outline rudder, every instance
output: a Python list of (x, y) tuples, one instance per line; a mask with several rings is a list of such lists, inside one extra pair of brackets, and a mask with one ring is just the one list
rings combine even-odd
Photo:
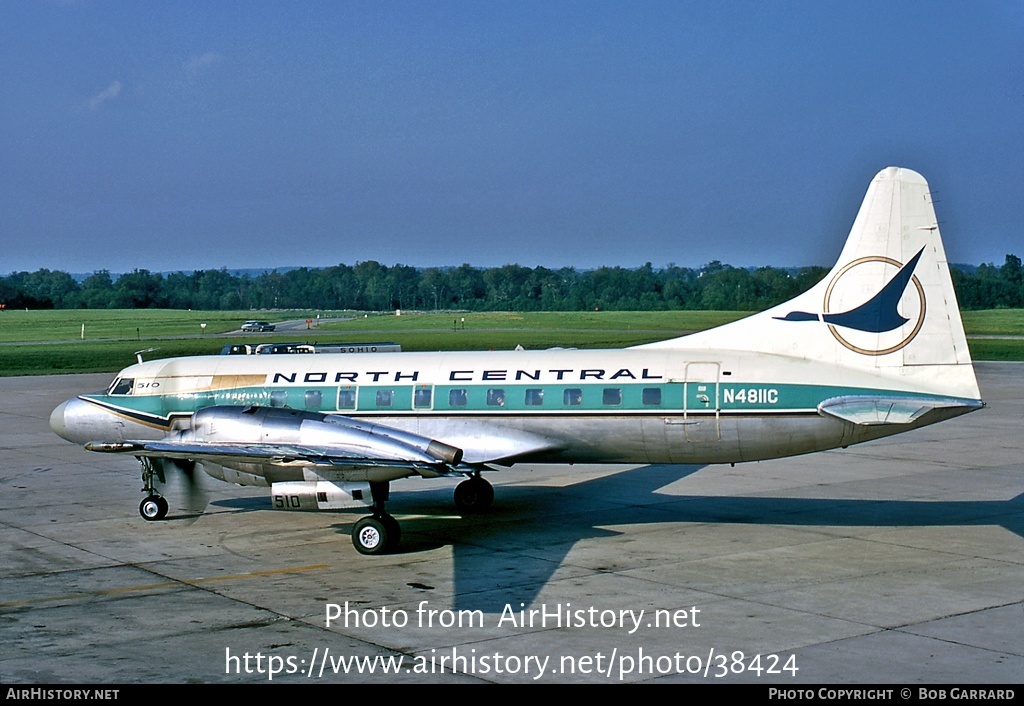
[(924, 380), (941, 372), (958, 396), (979, 397), (967, 344), (928, 184), (920, 174), (906, 168), (888, 167), (873, 178), (837, 263), (823, 280), (808, 291), (776, 307), (725, 326), (681, 338), (648, 345), (652, 347), (732, 349), (785, 355), (860, 369), (871, 368), (883, 375), (896, 375)]

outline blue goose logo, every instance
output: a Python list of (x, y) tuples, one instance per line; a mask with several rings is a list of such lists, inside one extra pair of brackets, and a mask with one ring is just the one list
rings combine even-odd
[[(877, 256), (864, 257), (848, 263), (834, 276), (826, 289), (822, 313), (792, 311), (784, 317), (773, 317), (785, 321), (823, 321), (834, 337), (847, 348), (861, 354), (877, 356), (898, 351), (910, 343), (918, 334), (925, 319), (926, 303), (923, 287), (914, 272), (923, 252), (924, 247), (904, 265), (893, 259)], [(884, 282), (893, 267), (898, 271), (872, 296), (864, 301), (865, 292), (870, 293), (877, 282)], [(917, 296), (905, 297), (911, 281), (914, 285)], [(906, 326), (913, 322), (910, 332), (906, 332)], [(861, 303), (851, 307), (856, 301)]]

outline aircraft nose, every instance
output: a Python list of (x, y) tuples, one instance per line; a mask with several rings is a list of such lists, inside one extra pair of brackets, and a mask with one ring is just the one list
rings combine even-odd
[(68, 439), (65, 422), (65, 411), (71, 400), (68, 400), (57, 406), (51, 413), (49, 422), (52, 430), (59, 436), (65, 439)]
[(55, 408), (50, 416), (50, 427), (57, 435), (69, 441), (77, 443), (84, 443), (79, 439), (75, 438), (74, 432), (75, 428), (73, 422), (77, 412), (79, 412), (87, 405), (77, 398), (72, 398), (62, 403)]

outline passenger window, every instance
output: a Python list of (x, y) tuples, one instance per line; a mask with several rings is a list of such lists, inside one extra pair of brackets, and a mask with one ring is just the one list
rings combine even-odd
[(308, 409), (320, 409), (322, 402), (322, 393), (319, 391), (306, 391), (305, 396), (305, 407)]
[(378, 390), (376, 393), (376, 403), (377, 407), (391, 407), (393, 402), (393, 390)]
[(582, 390), (578, 388), (569, 388), (563, 391), (563, 404), (567, 406), (577, 406), (581, 404), (582, 400)]
[(505, 389), (496, 388), (487, 390), (486, 403), (489, 406), (498, 406), (500, 407), (505, 405)]
[(462, 407), (467, 405), (468, 399), (468, 393), (466, 389), (454, 389), (449, 391), (449, 405), (453, 407)]
[(356, 409), (356, 391), (353, 389), (340, 389), (338, 393), (338, 409)]
[(287, 390), (276, 390), (271, 392), (270, 399), (270, 407), (287, 407)]
[(541, 406), (543, 403), (544, 391), (540, 388), (528, 388), (525, 392), (525, 404), (528, 406)]
[(621, 388), (604, 388), (602, 399), (604, 405), (613, 406), (617, 406), (622, 404), (622, 392)]
[(661, 405), (662, 397), (662, 392), (660, 388), (644, 388), (642, 394), (642, 401), (644, 405), (653, 406), (657, 406)]
[(428, 387), (424, 388), (417, 388), (414, 392), (414, 408), (430, 408), (432, 404), (432, 389)]
[(124, 378), (126, 379), (119, 379), (115, 381), (110, 392), (111, 395), (128, 395), (132, 394), (134, 379)]

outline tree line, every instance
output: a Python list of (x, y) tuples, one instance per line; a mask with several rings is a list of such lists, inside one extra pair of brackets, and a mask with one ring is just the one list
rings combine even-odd
[[(41, 269), (34, 272), (16, 272), (0, 278), (0, 305), (6, 308), (54, 309), (159, 308), (210, 310), (304, 309), (413, 310), (542, 311), (618, 310), (759, 310), (782, 302), (811, 287), (829, 271), (821, 266), (791, 270), (769, 267), (754, 269), (737, 268), (715, 261), (696, 269), (671, 265), (656, 270), (649, 262), (640, 268), (604, 267), (592, 270), (533, 268), (516, 265), (480, 269), (466, 264), (450, 268), (419, 268), (403, 265), (387, 266), (370, 261), (322, 268), (300, 268), (284, 272), (270, 271), (255, 275), (229, 273), (226, 269), (162, 274), (139, 269), (115, 277), (107, 269), (95, 272), (80, 282), (66, 272)], [(1020, 257), (1007, 255), (1004, 264), (951, 269), (959, 304), (963, 309), (1024, 308), (1024, 281)]]

